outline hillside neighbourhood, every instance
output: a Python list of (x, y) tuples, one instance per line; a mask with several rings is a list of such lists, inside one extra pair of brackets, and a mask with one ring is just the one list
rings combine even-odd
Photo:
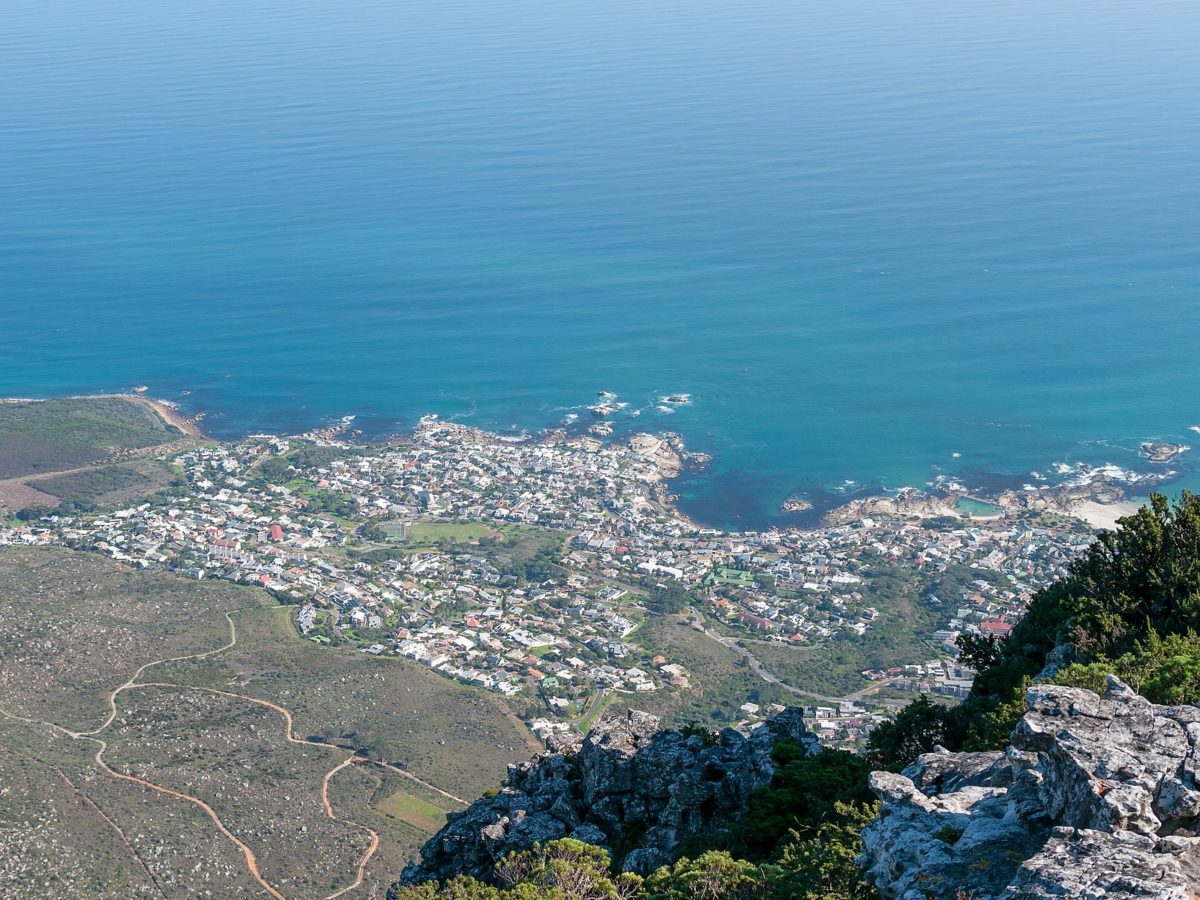
[[(678, 446), (643, 434), (626, 441), (554, 434), (540, 439), (510, 439), (431, 420), (401, 442), (356, 446), (339, 427), (290, 438), (259, 436), (228, 444), (201, 444), (169, 459), (178, 474), (171, 489), (147, 503), (107, 513), (48, 515), (0, 525), (0, 545), (57, 544), (90, 550), (138, 567), (167, 569), (193, 579), (222, 579), (263, 588), (294, 608), (298, 633), (318, 644), (354, 644), (364, 654), (406, 656), (446, 676), (526, 702), (530, 724), (542, 738), (596, 712), (607, 695), (689, 691), (695, 677), (685, 663), (641, 646), (638, 629), (649, 615), (672, 615), (720, 641), (810, 648), (867, 635), (881, 620), (880, 604), (868, 588), (878, 575), (903, 566), (942, 588), (922, 591), (918, 599), (937, 624), (922, 640), (922, 654), (890, 668), (864, 670), (855, 696), (807, 700), (811, 725), (830, 746), (857, 745), (886, 711), (870, 699), (875, 693), (902, 691), (961, 697), (969, 690), (973, 673), (955, 661), (960, 633), (1006, 636), (1036, 589), (1061, 575), (1092, 538), (1089, 532), (1065, 522), (1051, 526), (1040, 520), (866, 518), (833, 527), (731, 533), (695, 525), (674, 508), (664, 483), (680, 466)], [(738, 713), (751, 725), (773, 711), (747, 697)]]

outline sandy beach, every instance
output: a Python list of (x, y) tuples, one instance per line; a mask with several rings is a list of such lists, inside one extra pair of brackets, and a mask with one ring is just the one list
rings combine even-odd
[(196, 422), (192, 419), (185, 416), (174, 406), (164, 401), (133, 394), (110, 395), (133, 402), (139, 403), (150, 408), (166, 422), (175, 427), (187, 435), (195, 437), (204, 437), (203, 433)]
[(1117, 527), (1117, 519), (1136, 513), (1140, 505), (1130, 501), (1125, 501), (1114, 503), (1104, 503), (1089, 500), (1075, 503), (1069, 507), (1069, 514), (1083, 520), (1095, 528), (1112, 530)]

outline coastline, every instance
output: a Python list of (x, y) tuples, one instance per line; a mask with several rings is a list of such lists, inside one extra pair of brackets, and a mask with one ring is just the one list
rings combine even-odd
[[(1119, 518), (1136, 513), (1142, 502), (1130, 499), (1125, 489), (1133, 485), (1103, 475), (1088, 484), (1027, 485), (1021, 490), (1010, 489), (998, 493), (970, 491), (955, 482), (925, 490), (909, 488), (860, 495), (852, 500), (817, 512), (806, 500), (783, 512), (804, 514), (796, 518), (810, 520), (764, 526), (812, 530), (848, 524), (866, 517), (878, 516), (917, 519), (952, 518), (967, 522), (1015, 516), (1024, 512), (1040, 512), (1072, 517), (1097, 530), (1114, 529)], [(708, 455), (688, 451), (679, 433), (637, 431), (618, 434), (612, 438), (652, 462), (659, 473), (658, 498), (663, 505), (670, 506), (674, 514), (699, 527), (707, 527), (682, 510), (673, 483), (684, 471), (694, 470), (710, 461)], [(196, 417), (185, 416), (176, 403), (138, 393), (116, 393), (72, 395), (66, 399), (119, 399), (141, 405), (186, 437), (208, 440)], [(427, 426), (462, 428), (499, 441), (526, 440), (543, 442), (558, 440), (584, 440), (599, 447), (607, 442), (583, 431), (574, 434), (570, 428), (557, 427), (515, 438), (465, 424), (423, 417), (413, 431), (391, 435), (383, 441), (415, 437)], [(348, 441), (344, 435), (351, 430), (355, 416), (348, 416), (331, 425), (287, 436), (318, 442), (373, 444), (374, 440), (361, 440), (360, 432), (351, 432)], [(962, 497), (998, 507), (996, 515), (974, 515), (955, 506)], [(0, 397), (0, 404), (45, 402), (46, 398)], [(1138, 486), (1153, 489), (1172, 472), (1156, 478), (1148, 473)], [(1179, 453), (1191, 449), (1180, 445)]]
[(97, 398), (108, 397), (118, 398), (141, 404), (154, 412), (168, 424), (178, 429), (185, 435), (202, 439), (207, 437), (200, 428), (196, 420), (184, 415), (173, 405), (166, 401), (134, 394), (114, 394), (110, 395), (96, 395)]

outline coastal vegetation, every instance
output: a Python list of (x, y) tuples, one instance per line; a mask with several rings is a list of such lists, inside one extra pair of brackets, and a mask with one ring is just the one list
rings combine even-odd
[(134, 401), (117, 398), (68, 398), (32, 402), (7, 402), (0, 404), (0, 479), (73, 468), (107, 459), (119, 451), (150, 447), (181, 437), (180, 433), (165, 423), (150, 407)]
[(69, 515), (116, 507), (180, 489), (184, 483), (165, 462), (153, 459), (141, 459), (27, 479), (23, 484), (58, 499), (58, 503), (51, 511), (43, 507), (30, 506), (17, 511), (18, 519), (32, 521), (48, 512)]
[(20, 521), (34, 521), (48, 515), (70, 516), (107, 509), (176, 491), (184, 484), (161, 456), (174, 444), (192, 440), (162, 418), (150, 404), (119, 397), (103, 397), (0, 403), (0, 511)]

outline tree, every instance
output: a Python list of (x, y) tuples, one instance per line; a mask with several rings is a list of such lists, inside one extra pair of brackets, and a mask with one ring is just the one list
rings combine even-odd
[(765, 869), (771, 897), (785, 900), (878, 900), (878, 892), (867, 882), (855, 861), (861, 851), (860, 831), (877, 815), (877, 804), (840, 804), (835, 809), (836, 817), (820, 826), (812, 837), (806, 838), (794, 833), (784, 845), (776, 860)]
[(1104, 658), (1088, 664), (1074, 663), (1056, 674), (1053, 683), (1085, 688), (1098, 693), (1104, 692), (1106, 675), (1114, 674), (1153, 702), (1168, 705), (1194, 704), (1200, 701), (1200, 637), (1195, 632), (1162, 636), (1152, 629), (1143, 643), (1114, 661)]
[(265, 482), (273, 484), (283, 484), (290, 480), (293, 476), (291, 465), (285, 457), (271, 457), (259, 463), (258, 474)]
[(666, 615), (677, 614), (683, 610), (687, 604), (687, 591), (679, 582), (671, 581), (657, 585), (652, 594), (651, 599), (652, 604), (656, 611)]
[(380, 524), (372, 522), (362, 526), (359, 533), (364, 540), (375, 542), (382, 542), (387, 541), (389, 537), (388, 533)]
[(509, 854), (496, 865), (496, 878), (505, 888), (502, 896), (516, 900), (632, 900), (641, 893), (642, 878), (626, 872), (613, 878), (609, 876), (610, 856), (603, 848), (570, 838), (564, 838), (539, 845), (530, 850)]
[(704, 853), (694, 859), (683, 858), (671, 866), (664, 866), (651, 875), (646, 883), (647, 893), (651, 900), (755, 900), (766, 896), (766, 887), (760, 869), (748, 861), (731, 857), (728, 852), (712, 850)]
[(769, 786), (756, 791), (751, 797), (746, 810), (734, 832), (733, 848), (753, 859), (767, 859), (775, 852), (781, 840), (794, 832), (806, 837), (815, 833), (821, 824), (835, 814), (838, 804), (870, 801), (871, 795), (867, 787), (868, 766), (864, 758), (852, 753), (829, 749), (810, 756), (804, 748), (790, 740), (779, 740), (771, 754), (778, 767)]
[(391, 890), (390, 900), (634, 900), (642, 895), (643, 880), (637, 875), (623, 873), (614, 877), (610, 873), (610, 856), (603, 848), (568, 838), (537, 845), (533, 849), (511, 853), (503, 858), (494, 868), (497, 887), (467, 876), (458, 876), (439, 885), (433, 882)]
[(954, 642), (960, 651), (959, 661), (977, 671), (995, 664), (999, 657), (1000, 653), (1001, 642), (993, 635), (960, 634)]
[(389, 900), (500, 900), (502, 895), (495, 887), (470, 877), (460, 875), (440, 885), (435, 882), (427, 882), (417, 885), (391, 889), (388, 894)]
[(951, 746), (959, 743), (956, 725), (952, 711), (935, 703), (923, 695), (904, 708), (893, 721), (880, 723), (872, 732), (867, 746), (867, 762), (871, 768), (899, 771), (923, 753), (931, 752), (936, 745)]

